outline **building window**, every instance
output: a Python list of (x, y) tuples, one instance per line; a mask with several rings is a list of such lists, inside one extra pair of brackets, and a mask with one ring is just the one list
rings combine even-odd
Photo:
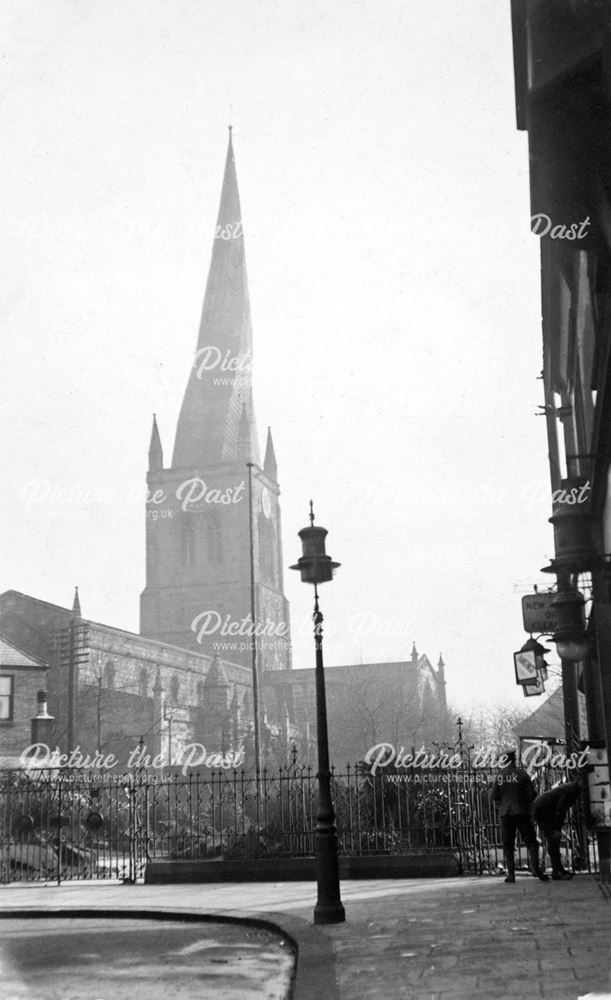
[(197, 698), (198, 704), (202, 704), (204, 700), (204, 684), (200, 681), (197, 685)]
[(194, 525), (191, 516), (187, 515), (187, 518), (183, 517), (181, 528), (181, 559), (183, 567), (190, 567), (195, 565), (195, 538)]
[(146, 668), (143, 667), (140, 672), (139, 679), (139, 692), (142, 697), (147, 697), (147, 681), (148, 681)]
[(220, 520), (216, 512), (211, 512), (208, 518), (207, 529), (207, 540), (208, 558), (211, 563), (215, 564), (219, 564), (223, 562), (223, 549), (222, 534)]
[(175, 676), (173, 676), (170, 682), (170, 699), (173, 704), (176, 705), (178, 704), (179, 696), (179, 679)]
[(14, 708), (14, 675), (0, 675), (0, 721), (12, 721)]

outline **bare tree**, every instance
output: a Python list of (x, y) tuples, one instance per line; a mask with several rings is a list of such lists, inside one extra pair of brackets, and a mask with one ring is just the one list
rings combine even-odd
[(497, 706), (481, 706), (472, 710), (469, 716), (463, 716), (463, 740), (466, 746), (470, 745), (478, 749), (484, 747), (494, 752), (499, 753), (510, 746), (515, 746), (517, 741), (515, 733), (516, 727), (531, 714), (527, 707), (513, 706)]

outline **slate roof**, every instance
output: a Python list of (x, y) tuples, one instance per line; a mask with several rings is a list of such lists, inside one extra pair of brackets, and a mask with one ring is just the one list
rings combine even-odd
[(0, 632), (0, 669), (8, 667), (18, 668), (41, 669), (46, 669), (48, 664), (44, 661), (30, 653), (27, 653)]

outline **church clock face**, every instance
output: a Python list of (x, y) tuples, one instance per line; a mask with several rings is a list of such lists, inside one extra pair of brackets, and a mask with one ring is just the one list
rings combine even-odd
[(265, 516), (268, 520), (271, 516), (271, 500), (270, 495), (268, 490), (264, 488), (261, 497), (262, 509)]

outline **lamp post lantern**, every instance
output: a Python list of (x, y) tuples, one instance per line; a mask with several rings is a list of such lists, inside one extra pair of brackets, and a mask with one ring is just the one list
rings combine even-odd
[(316, 660), (315, 677), (318, 760), (318, 802), (316, 818), (316, 860), (318, 897), (314, 912), (314, 924), (336, 923), (345, 921), (345, 911), (340, 896), (337, 835), (331, 789), (323, 652), (323, 616), (319, 608), (318, 585), (331, 580), (335, 570), (340, 564), (332, 561), (325, 551), (326, 529), (314, 525), (313, 504), (310, 500), (310, 526), (299, 531), (303, 553), (296, 565), (289, 567), (300, 572), (302, 581), (314, 585), (314, 610), (313, 617)]
[(563, 662), (573, 663), (582, 661), (587, 658), (589, 650), (589, 641), (585, 626), (585, 603), (583, 595), (578, 590), (568, 589), (560, 589), (551, 606), (558, 614), (558, 623), (552, 639), (556, 644), (558, 654)]

